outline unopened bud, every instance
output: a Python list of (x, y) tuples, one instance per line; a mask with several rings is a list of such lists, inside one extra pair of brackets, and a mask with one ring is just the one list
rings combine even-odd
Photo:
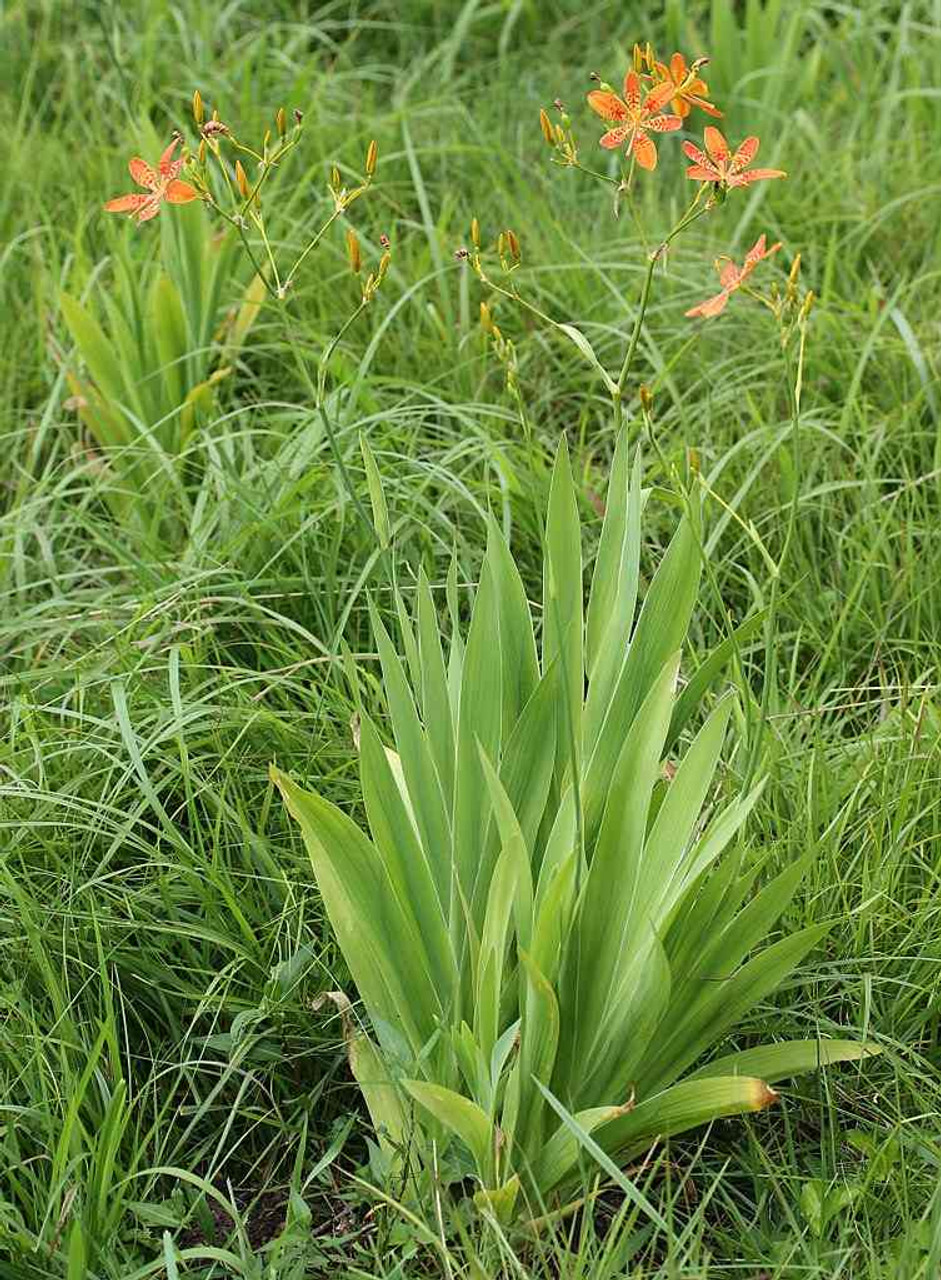
[(262, 151), (263, 155), (267, 156), (268, 148), (271, 136), (271, 132), (269, 128), (265, 133), (263, 140)]
[(276, 126), (279, 137), (283, 138), (286, 134), (287, 127), (286, 122), (286, 114), (283, 107), (280, 107), (276, 115)]
[(387, 251), (381, 256), (377, 274), (377, 283), (381, 283), (384, 279), (386, 275), (391, 262), (391, 254)]
[(341, 176), (337, 165), (331, 167), (329, 183), (331, 190), (335, 192), (339, 191), (341, 184)]
[(202, 125), (204, 118), (204, 107), (200, 92), (197, 88), (193, 94), (192, 109), (194, 120), (197, 126)]
[(695, 448), (690, 447), (688, 451), (688, 459), (690, 471), (694, 475), (699, 475), (701, 468), (701, 464), (699, 451)]
[(201, 139), (198, 149), (198, 159), (200, 165), (205, 165), (207, 148), (205, 139)]
[(653, 400), (653, 396), (650, 390), (645, 384), (641, 384), (639, 391), (639, 397), (643, 411), (647, 415), (652, 414)]
[(378, 157), (378, 146), (377, 142), (374, 138), (369, 144), (366, 157), (365, 170), (367, 176), (372, 177), (376, 169)]
[(347, 250), (351, 268), (354, 274), (359, 274), (362, 263), (360, 246), (356, 232), (351, 228), (347, 230), (346, 237)]
[(240, 161), (236, 159), (235, 171), (238, 188), (243, 199), (248, 199), (250, 194), (250, 189), (246, 173)]
[(555, 140), (552, 122), (545, 110), (541, 108), (539, 114), (541, 130), (546, 141), (549, 145), (554, 145)]
[(521, 259), (521, 252), (519, 240), (515, 233), (509, 228), (506, 233), (507, 244), (513, 259), (518, 263)]
[(491, 311), (487, 303), (482, 301), (480, 302), (480, 321), (481, 327), (485, 333), (492, 333), (494, 328), (494, 324)]
[(806, 320), (816, 301), (816, 296), (812, 290), (806, 294), (801, 308), (800, 317), (802, 320)]
[(475, 216), (472, 220), (470, 230), (471, 240), (475, 248), (479, 248), (480, 244), (480, 229), (478, 220)]

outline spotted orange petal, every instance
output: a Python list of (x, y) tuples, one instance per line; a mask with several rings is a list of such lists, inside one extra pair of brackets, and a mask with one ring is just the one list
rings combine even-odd
[(747, 253), (744, 260), (746, 266), (757, 264), (760, 261), (766, 256), (766, 234), (762, 233), (758, 238), (753, 246)]
[(721, 132), (713, 126), (706, 126), (704, 133), (704, 138), (706, 150), (710, 158), (718, 164), (723, 164), (729, 160), (730, 152), (727, 142)]
[(602, 147), (606, 149), (617, 149), (630, 135), (633, 129), (628, 125), (622, 125), (608, 131), (600, 138), (599, 142)]
[(179, 144), (180, 138), (174, 138), (164, 151), (159, 162), (159, 168), (160, 172), (163, 177), (175, 177), (177, 172), (179, 172), (180, 162), (172, 159), (174, 151)]
[(627, 106), (618, 96), (611, 92), (600, 90), (593, 90), (586, 95), (589, 106), (601, 117), (610, 121), (623, 121), (629, 119), (629, 112)]
[(655, 170), (657, 163), (657, 151), (653, 140), (641, 130), (636, 130), (634, 136), (631, 149), (634, 157), (641, 168), (650, 171)]
[(672, 100), (671, 105), (673, 111), (684, 119), (689, 115), (691, 110), (690, 101), (685, 97), (677, 97)]
[(713, 118), (723, 118), (723, 112), (714, 105), (705, 99), (694, 94), (688, 94), (688, 101)]
[(744, 274), (733, 261), (728, 261), (723, 264), (719, 270), (719, 279), (722, 289), (729, 292), (740, 283)]
[(786, 172), (772, 169), (754, 169), (738, 174), (732, 175), (729, 180), (729, 186), (744, 186), (756, 181), (767, 180), (787, 177)]
[(134, 213), (150, 200), (152, 196), (139, 193), (134, 193), (115, 198), (105, 203), (103, 207), (105, 211), (117, 213)]
[(166, 200), (172, 204), (182, 204), (190, 202), (199, 198), (199, 193), (190, 183), (177, 179), (173, 179), (168, 184), (166, 190)]
[(695, 165), (688, 168), (685, 175), (690, 179), (702, 182), (716, 182), (721, 181), (721, 175), (711, 166)]
[(720, 314), (724, 309), (728, 301), (729, 293), (723, 289), (720, 293), (690, 309), (684, 314), (688, 317), (695, 317), (712, 318)]
[(731, 168), (733, 172), (739, 172), (748, 166), (757, 154), (759, 147), (759, 138), (755, 136), (747, 137), (736, 151), (731, 162)]
[(644, 113), (652, 113), (657, 111), (662, 107), (675, 95), (675, 85), (669, 80), (664, 83), (656, 86), (649, 92), (644, 100), (643, 109)]
[(670, 72), (675, 84), (680, 85), (685, 80), (687, 73), (687, 66), (686, 61), (682, 53), (677, 52), (672, 55), (670, 63)]
[(683, 141), (682, 148), (686, 156), (696, 164), (704, 166), (709, 165), (709, 160), (705, 152), (697, 147), (691, 141)]
[(671, 132), (681, 128), (683, 123), (683, 118), (679, 115), (660, 114), (652, 117), (644, 122), (644, 128), (657, 132)]
[(154, 168), (139, 157), (133, 157), (129, 162), (128, 166), (131, 177), (138, 185), (152, 190), (158, 183), (158, 176)]
[(136, 220), (139, 224), (149, 220), (156, 216), (159, 211), (161, 202), (158, 197), (152, 195), (140, 209), (136, 216)]
[(624, 87), (624, 100), (630, 112), (635, 114), (640, 108), (641, 98), (640, 79), (636, 71), (630, 70), (625, 74)]

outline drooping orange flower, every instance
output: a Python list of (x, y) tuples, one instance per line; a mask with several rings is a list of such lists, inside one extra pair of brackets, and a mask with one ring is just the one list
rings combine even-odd
[(624, 143), (642, 169), (653, 170), (657, 164), (657, 149), (648, 132), (671, 132), (683, 126), (680, 115), (661, 114), (660, 110), (673, 94), (673, 84), (657, 86), (642, 98), (640, 77), (636, 71), (631, 70), (625, 75), (623, 99), (612, 91), (604, 89), (594, 90), (587, 95), (588, 103), (599, 116), (616, 125), (601, 137), (600, 145), (607, 149), (616, 149)]
[(721, 131), (712, 126), (706, 126), (704, 132), (705, 152), (688, 141), (683, 143), (683, 151), (695, 163), (687, 169), (687, 177), (696, 181), (718, 183), (727, 188), (744, 186), (759, 180), (787, 177), (784, 171), (773, 169), (746, 169), (759, 150), (759, 139), (754, 136), (747, 137), (733, 155)]
[(721, 258), (715, 263), (722, 288), (719, 293), (685, 312), (688, 317), (714, 318), (723, 311), (731, 295), (742, 286), (760, 262), (774, 254), (782, 246), (780, 241), (766, 249), (766, 235), (762, 234), (745, 257), (743, 267), (738, 267), (731, 259)]
[(165, 149), (156, 169), (138, 157), (129, 160), (129, 171), (135, 182), (146, 190), (148, 194), (135, 193), (118, 197), (107, 202), (104, 206), (105, 211), (128, 214), (140, 224), (156, 216), (162, 203), (184, 204), (200, 198), (199, 192), (190, 184), (177, 178), (183, 166), (182, 160), (172, 158), (180, 140), (178, 136)]
[(709, 60), (705, 58), (696, 59), (689, 67), (682, 53), (677, 52), (672, 55), (669, 64), (655, 62), (653, 66), (653, 76), (655, 84), (668, 84), (672, 86), (671, 105), (674, 112), (684, 119), (689, 115), (692, 108), (697, 107), (709, 115), (720, 119), (723, 113), (708, 99), (708, 84), (698, 76), (699, 69)]

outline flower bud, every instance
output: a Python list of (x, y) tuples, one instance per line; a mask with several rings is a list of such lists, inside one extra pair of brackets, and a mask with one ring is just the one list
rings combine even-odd
[(649, 388), (643, 383), (639, 389), (639, 397), (643, 411), (647, 415), (651, 415), (653, 404), (653, 396)]
[(338, 192), (341, 185), (341, 176), (337, 165), (331, 167), (329, 183), (330, 187), (333, 192)]
[(391, 262), (391, 253), (387, 251), (381, 256), (377, 274), (377, 284), (381, 283), (384, 279), (386, 275)]
[(198, 150), (198, 159), (200, 165), (205, 165), (207, 149), (206, 141), (203, 137), (200, 142)]
[(235, 171), (238, 188), (243, 199), (248, 199), (250, 195), (250, 188), (245, 171), (240, 161), (236, 159)]
[(480, 307), (480, 322), (482, 330), (486, 333), (491, 333), (494, 328), (494, 324), (491, 311), (487, 303), (481, 300)]
[(347, 251), (352, 272), (358, 275), (361, 269), (362, 261), (359, 241), (355, 231), (351, 228), (347, 230), (346, 237)]
[(368, 177), (372, 177), (376, 169), (378, 157), (378, 146), (377, 142), (374, 138), (369, 144), (366, 157), (365, 167), (365, 171)]
[(541, 130), (546, 141), (549, 145), (555, 145), (555, 140), (552, 123), (546, 111), (541, 108), (539, 114)]
[(800, 317), (802, 321), (807, 319), (816, 301), (816, 296), (812, 290), (806, 294), (800, 313)]
[(197, 88), (193, 93), (192, 108), (194, 120), (197, 126), (202, 125), (204, 118), (204, 108), (200, 92)]
[(470, 231), (472, 243), (476, 249), (480, 247), (480, 229), (478, 220), (475, 216), (472, 220)]
[(279, 137), (283, 138), (286, 134), (287, 129), (286, 120), (286, 115), (283, 107), (278, 109), (276, 117), (276, 126)]
[(507, 246), (513, 258), (517, 263), (521, 261), (521, 252), (519, 240), (515, 233), (509, 228), (506, 233)]

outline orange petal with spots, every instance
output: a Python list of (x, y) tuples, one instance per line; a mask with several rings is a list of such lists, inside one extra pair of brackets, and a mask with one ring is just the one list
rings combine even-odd
[(595, 90), (588, 93), (587, 100), (590, 107), (601, 117), (610, 121), (623, 121), (628, 119), (629, 113), (626, 105), (616, 94), (607, 91)]
[(691, 142), (685, 139), (682, 144), (682, 148), (686, 156), (695, 163), (699, 165), (709, 165), (709, 160), (705, 153)]
[(670, 63), (670, 71), (675, 84), (679, 85), (685, 80), (687, 73), (687, 66), (685, 58), (681, 53), (677, 52), (672, 55)]
[(735, 153), (731, 162), (732, 171), (738, 172), (749, 165), (759, 150), (759, 137), (751, 136), (744, 140)]
[(134, 181), (143, 187), (152, 189), (157, 183), (158, 179), (157, 173), (152, 167), (139, 157), (133, 157), (129, 162), (128, 166), (130, 174)]
[(109, 200), (103, 207), (105, 211), (117, 213), (132, 213), (138, 210), (152, 198), (148, 195), (136, 193), (126, 195)]
[(172, 159), (174, 151), (179, 144), (180, 138), (174, 138), (164, 151), (160, 159), (159, 165), (160, 173), (165, 177), (173, 177), (178, 170), (179, 162), (174, 162)]
[(675, 88), (671, 80), (656, 86), (647, 94), (643, 104), (643, 110), (650, 113), (658, 111), (662, 107), (674, 96)]
[(704, 133), (705, 147), (711, 159), (720, 164), (728, 161), (730, 154), (728, 144), (720, 131), (712, 126), (706, 126)]
[(160, 208), (160, 200), (156, 197), (151, 197), (140, 210), (137, 215), (136, 220), (139, 224), (151, 219), (156, 216)]
[(599, 140), (600, 145), (606, 149), (616, 149), (627, 139), (630, 133), (630, 128), (626, 126), (620, 126), (605, 133)]
[(166, 189), (166, 198), (169, 203), (176, 204), (182, 204), (190, 202), (199, 198), (199, 192), (190, 184), (177, 178), (169, 182)]
[(635, 71), (629, 70), (625, 76), (624, 85), (624, 99), (630, 112), (635, 113), (639, 110), (641, 101), (640, 78)]
[(683, 123), (681, 115), (672, 115), (664, 114), (654, 116), (644, 122), (644, 128), (657, 132), (671, 132), (681, 128)]
[(729, 293), (723, 289), (723, 291), (702, 303), (690, 309), (684, 314), (688, 317), (695, 317), (712, 318), (720, 314), (724, 309), (728, 301)]
[(719, 270), (719, 280), (723, 290), (728, 291), (739, 284), (743, 274), (735, 263), (731, 261), (726, 261)]
[(690, 179), (703, 182), (716, 182), (721, 180), (719, 174), (710, 166), (695, 165), (688, 168), (685, 175)]
[(634, 137), (631, 150), (639, 166), (649, 171), (655, 170), (657, 163), (657, 151), (654, 143), (643, 131), (637, 131)]
[(753, 169), (740, 174), (733, 175), (729, 180), (729, 186), (742, 186), (757, 181), (787, 177), (786, 171), (770, 169)]

